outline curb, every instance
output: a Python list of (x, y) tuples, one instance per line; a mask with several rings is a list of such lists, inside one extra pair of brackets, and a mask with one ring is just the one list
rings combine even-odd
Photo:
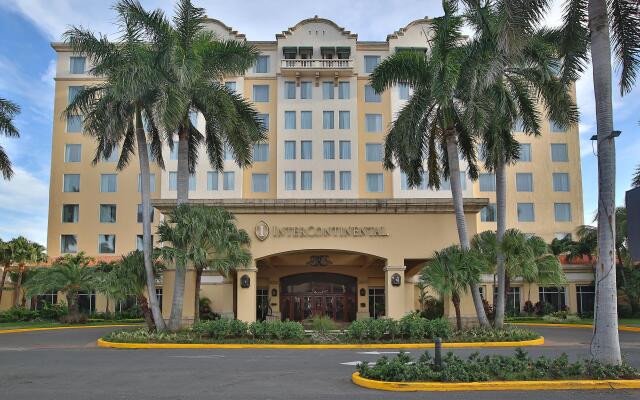
[(504, 381), (470, 382), (451, 383), (441, 382), (393, 382), (379, 381), (362, 378), (357, 371), (351, 377), (353, 383), (364, 388), (388, 391), (412, 392), (417, 391), (526, 391), (553, 390), (600, 390), (623, 389), (640, 389), (640, 380), (568, 380), (546, 381)]
[[(391, 344), (387, 343), (379, 344), (243, 344), (239, 343), (203, 344), (175, 343), (123, 343), (106, 341), (98, 338), (97, 343), (98, 347), (128, 349), (285, 349), (302, 350), (307, 349), (312, 350), (335, 349), (423, 349), (434, 348), (434, 343), (405, 343)], [(504, 342), (475, 342), (445, 343), (441, 344), (443, 348), (463, 348), (486, 347), (511, 347), (536, 346), (544, 344), (544, 336), (536, 339), (524, 341)]]
[(25, 332), (42, 331), (56, 330), (79, 329), (106, 328), (117, 327), (132, 327), (141, 326), (141, 324), (112, 324), (110, 325), (93, 325), (75, 326), (53, 327), (26, 328), (20, 328), (12, 329), (0, 330), (0, 334), (21, 333)]
[[(545, 327), (555, 327), (578, 328), (589, 328), (589, 329), (593, 328), (593, 325), (585, 324), (567, 324), (559, 323), (555, 324), (551, 323), (528, 323), (524, 322), (522, 323), (517, 322), (513, 323), (508, 324), (519, 326), (531, 326), (536, 327), (534, 326)], [(640, 327), (637, 327), (622, 325), (617, 329), (620, 331), (636, 332), (640, 332)]]

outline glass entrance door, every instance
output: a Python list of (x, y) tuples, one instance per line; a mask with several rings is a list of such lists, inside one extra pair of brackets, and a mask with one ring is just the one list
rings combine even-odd
[(325, 316), (341, 322), (349, 322), (354, 320), (356, 315), (356, 305), (355, 301), (356, 287), (356, 278), (339, 274), (323, 273), (306, 273), (286, 277), (281, 279), (281, 314), (283, 320), (289, 319), (297, 322), (319, 316)]

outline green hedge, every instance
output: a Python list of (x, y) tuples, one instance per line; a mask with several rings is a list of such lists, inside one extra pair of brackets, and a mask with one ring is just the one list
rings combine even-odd
[(193, 325), (192, 331), (200, 337), (206, 337), (218, 340), (228, 339), (249, 338), (254, 338), (268, 340), (276, 339), (279, 340), (301, 340), (304, 336), (304, 329), (303, 325), (297, 322), (289, 321), (258, 321), (248, 324), (242, 321), (223, 318), (216, 320), (198, 322)]
[(351, 325), (345, 330), (346, 336), (350, 339), (360, 341), (379, 341), (384, 339), (388, 339), (392, 340), (399, 339), (421, 340), (428, 339), (432, 340), (439, 337), (445, 340), (453, 336), (453, 327), (446, 319), (436, 319), (430, 320), (423, 318), (416, 314), (410, 314), (399, 320), (387, 319), (366, 319), (353, 321)]
[(54, 305), (44, 304), (40, 310), (32, 310), (21, 307), (14, 307), (0, 313), (0, 323), (13, 322), (22, 322), (38, 320), (49, 321), (55, 321), (68, 314), (68, 310), (65, 304), (52, 304)]

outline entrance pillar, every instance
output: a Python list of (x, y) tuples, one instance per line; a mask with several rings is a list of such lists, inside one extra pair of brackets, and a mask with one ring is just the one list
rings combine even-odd
[(247, 322), (254, 322), (256, 319), (257, 305), (256, 301), (257, 291), (257, 269), (254, 265), (248, 268), (238, 268), (237, 271), (236, 287), (237, 305), (237, 319)]
[(405, 305), (405, 266), (384, 266), (385, 276), (385, 302), (386, 316), (387, 318), (398, 319), (404, 316), (406, 312)]

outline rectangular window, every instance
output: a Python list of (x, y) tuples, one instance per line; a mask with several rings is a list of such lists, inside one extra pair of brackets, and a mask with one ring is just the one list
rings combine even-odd
[(62, 223), (77, 223), (79, 219), (79, 204), (64, 204), (62, 208)]
[(70, 73), (73, 74), (84, 74), (86, 70), (86, 57), (75, 56), (71, 56), (73, 57), (70, 57)]
[(171, 149), (170, 147), (170, 160), (176, 160), (178, 159), (179, 143), (178, 141), (173, 141), (173, 145)]
[[(155, 192), (155, 173), (151, 173), (150, 176), (150, 191), (151, 193)], [(141, 192), (142, 184), (142, 178), (141, 174), (138, 174), (138, 192)]]
[(533, 192), (533, 175), (530, 173), (516, 173), (516, 192)]
[(323, 129), (334, 129), (334, 111), (323, 111)]
[(296, 112), (294, 111), (285, 111), (285, 129), (296, 129)]
[(554, 133), (564, 133), (568, 130), (566, 128), (560, 125), (553, 121), (549, 121), (550, 127), (550, 131)]
[(312, 172), (310, 171), (302, 171), (301, 174), (301, 185), (300, 189), (303, 190), (312, 190)]
[(553, 173), (553, 188), (554, 192), (569, 192), (569, 174), (567, 173)]
[(379, 318), (385, 316), (385, 289), (382, 287), (378, 288), (374, 288), (370, 287), (368, 290), (369, 308), (369, 318)]
[(340, 190), (351, 190), (351, 171), (340, 171)]
[(366, 132), (381, 132), (382, 130), (382, 115), (380, 114), (365, 114), (365, 120)]
[[(413, 189), (424, 190), (428, 189), (428, 176), (427, 172), (423, 172), (422, 174), (422, 178), (420, 184), (416, 187), (410, 188)], [(409, 190), (408, 176), (405, 172), (401, 172), (401, 190)]]
[[(510, 314), (519, 313), (520, 311), (520, 287), (510, 287), (507, 295), (505, 307), (505, 311)], [(494, 286), (493, 297), (493, 304), (497, 304), (497, 298), (498, 288)]]
[(77, 251), (77, 239), (76, 235), (72, 235), (66, 234), (65, 235), (61, 235), (61, 253), (76, 253)]
[(255, 71), (257, 73), (267, 73), (269, 72), (270, 60), (270, 56), (266, 55), (259, 55), (256, 62)]
[(333, 141), (324, 141), (323, 143), (323, 147), (324, 159), (326, 160), (330, 160), (335, 159), (335, 142)]
[(372, 73), (380, 62), (381, 57), (379, 56), (364, 56), (365, 69), (365, 73)]
[(350, 129), (350, 111), (339, 111), (339, 129)]
[(69, 163), (73, 163), (80, 162), (81, 160), (81, 144), (66, 144), (65, 147), (65, 154), (64, 156), (65, 162)]
[(223, 190), (228, 191), (236, 190), (235, 189), (235, 172), (231, 171), (229, 171), (223, 173)]
[(228, 81), (226, 82), (225, 83), (225, 87), (231, 91), (236, 91), (236, 82), (234, 81)]
[(301, 111), (301, 129), (312, 129), (312, 112), (310, 111)]
[(69, 86), (68, 89), (68, 103), (71, 103), (75, 98), (84, 88), (84, 86)]
[(345, 160), (350, 160), (351, 158), (351, 141), (347, 141), (341, 140), (339, 143), (339, 155), (340, 159)]
[(224, 160), (233, 160), (234, 158), (233, 153), (231, 147), (227, 144), (225, 144), (224, 147), (223, 152), (224, 150)]
[[(143, 235), (136, 235), (136, 250), (139, 251), (144, 251), (144, 248)], [(151, 235), (151, 241), (153, 247), (153, 235)], [(156, 291), (158, 290), (157, 288)]]
[(335, 190), (335, 171), (324, 171), (323, 174), (323, 186), (325, 191), (328, 190)]
[(294, 141), (285, 141), (284, 144), (284, 156), (286, 160), (291, 160), (296, 159), (296, 142)]
[(565, 232), (557, 232), (555, 233), (554, 234), (554, 238), (558, 240), (569, 239), (570, 241), (572, 237), (571, 233)]
[(479, 184), (479, 192), (496, 192), (496, 179), (495, 174), (489, 173), (481, 173), (478, 178)]
[(551, 144), (551, 149), (552, 161), (555, 162), (568, 162), (568, 148), (567, 144)]
[(101, 174), (100, 179), (100, 192), (105, 193), (111, 193), (117, 191), (117, 174)]
[(366, 173), (366, 182), (367, 192), (384, 192), (384, 179), (382, 173)]
[(269, 123), (270, 125), (270, 121), (269, 114), (267, 113), (261, 113), (257, 116), (258, 118), (262, 124), (263, 127), (267, 130), (271, 129), (270, 128)]
[(553, 311), (556, 312), (562, 310), (566, 306), (566, 302), (565, 287), (539, 287), (539, 299), (540, 303), (550, 304)]
[(408, 100), (410, 96), (409, 85), (409, 84), (405, 82), (398, 84), (398, 88), (399, 98), (402, 100)]
[[(138, 204), (137, 211), (137, 221), (138, 223), (142, 223), (143, 222), (142, 205), (143, 204)], [(153, 207), (151, 207), (150, 212), (150, 221), (153, 222), (154, 218), (154, 211)]]
[(527, 143), (521, 143), (519, 146), (519, 156), (518, 161), (523, 162), (531, 162), (532, 158), (531, 148), (531, 144)]
[(108, 156), (103, 156), (101, 160), (102, 162), (109, 163), (114, 163), (118, 162), (119, 158), (119, 149), (118, 145), (114, 145), (112, 149), (111, 148), (111, 152)]
[(338, 98), (343, 100), (350, 99), (350, 82), (347, 81), (343, 81), (338, 83)]
[(210, 191), (217, 191), (218, 189), (218, 172), (214, 171), (211, 171), (207, 172), (207, 190)]
[(324, 81), (326, 82), (322, 82), (323, 100), (329, 100), (334, 99), (334, 83), (329, 81)]
[(517, 214), (519, 222), (534, 222), (535, 218), (534, 207), (534, 203), (517, 203)]
[(376, 93), (372, 86), (370, 85), (365, 85), (364, 98), (366, 103), (367, 102), (372, 102), (377, 103), (381, 102), (381, 98), (380, 94)]
[(489, 203), (488, 205), (481, 209), (480, 215), (481, 217), (481, 221), (484, 222), (496, 222), (496, 214), (497, 212), (495, 203)]
[(260, 173), (252, 173), (252, 191), (255, 193), (265, 193), (269, 191), (269, 175)]
[(253, 98), (254, 102), (269, 102), (269, 86), (267, 85), (253, 85)]
[(196, 189), (196, 176), (195, 174), (191, 174), (189, 175), (188, 184), (188, 191), (195, 191)]
[(554, 203), (555, 219), (556, 222), (570, 222), (572, 218), (571, 217), (571, 203)]
[(269, 149), (269, 144), (267, 143), (257, 143), (253, 145), (253, 161), (258, 162), (266, 162), (268, 161)]
[(64, 174), (63, 177), (63, 192), (79, 192), (80, 190), (80, 175), (78, 174)]
[(101, 204), (99, 211), (100, 212), (99, 219), (100, 223), (116, 223), (116, 216), (117, 208), (115, 204)]
[(104, 254), (115, 254), (115, 235), (109, 234), (99, 234), (99, 253)]
[(190, 111), (188, 115), (189, 115), (189, 119), (191, 124), (195, 127), (197, 127), (198, 117), (198, 113), (194, 111)]
[(285, 81), (284, 84), (284, 98), (287, 99), (295, 99), (296, 97), (296, 83), (293, 81)]
[(514, 132), (524, 132), (524, 125), (523, 120), (519, 117), (518, 117), (515, 122), (514, 127)]
[(368, 143), (365, 145), (366, 155), (366, 161), (377, 162), (381, 162), (382, 160), (382, 144), (376, 143)]
[(312, 99), (312, 82), (308, 81), (304, 81), (300, 83), (300, 98), (303, 99)]
[(294, 171), (286, 171), (284, 172), (285, 190), (287, 191), (291, 191), (296, 190), (296, 172)]
[(83, 119), (81, 115), (67, 115), (67, 132), (70, 133), (75, 133), (82, 132)]
[[(460, 178), (461, 182), (462, 190), (466, 190), (467, 188), (466, 172), (460, 172)], [(450, 190), (451, 188), (450, 184), (450, 180), (447, 178), (441, 182), (441, 186), (440, 189), (443, 190)]]
[(170, 171), (169, 174), (169, 191), (176, 191), (177, 189), (177, 172), (173, 171)]
[(306, 160), (311, 160), (312, 158), (312, 141), (301, 141), (301, 159)]
[(576, 285), (577, 303), (577, 311), (579, 315), (584, 316), (592, 316), (594, 311), (595, 299), (595, 286), (591, 285)]

